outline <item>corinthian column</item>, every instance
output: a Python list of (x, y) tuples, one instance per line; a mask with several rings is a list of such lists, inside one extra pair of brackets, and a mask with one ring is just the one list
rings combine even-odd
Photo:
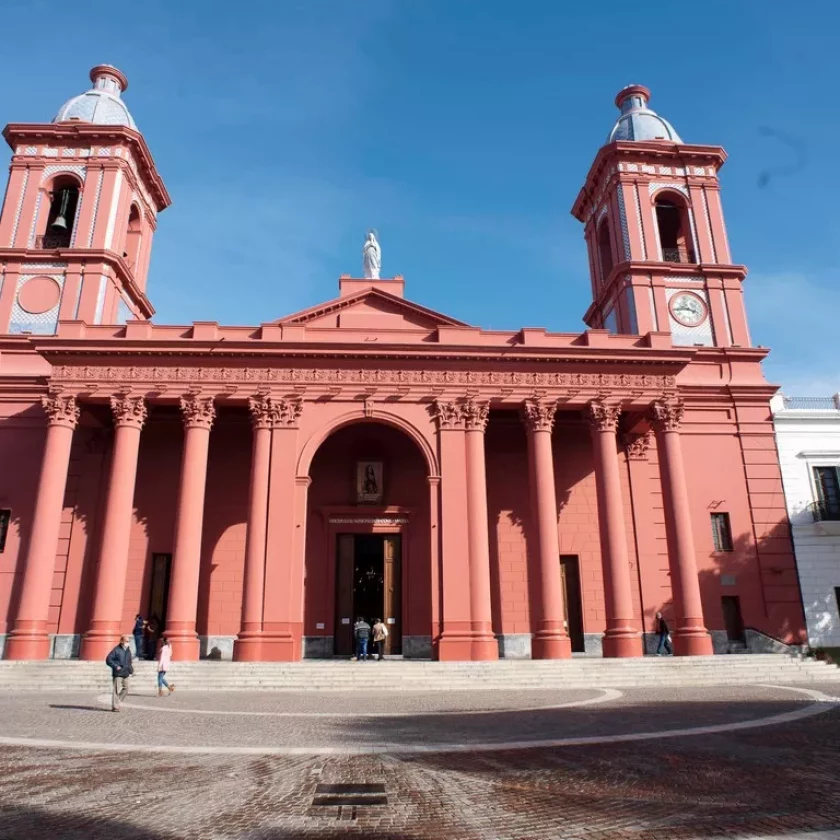
[(261, 659), (267, 530), (268, 526), (268, 513), (272, 418), (277, 411), (268, 395), (249, 398), (249, 410), (253, 427), (251, 472), (249, 496), (248, 522), (247, 527), (241, 628), (234, 646), (233, 659), (239, 661), (257, 661)]
[(133, 506), (140, 438), (141, 431), (147, 416), (147, 409), (143, 398), (121, 395), (110, 399), (115, 429), (110, 472), (98, 566), (94, 602), (90, 627), (82, 640), (80, 658), (88, 660), (102, 660), (114, 646), (125, 629), (122, 622)]
[(532, 658), (539, 659), (567, 658), (571, 656), (571, 643), (567, 633), (560, 563), (557, 508), (551, 435), (556, 411), (556, 403), (527, 400), (523, 408), (523, 415), (528, 433), (529, 451), (530, 485), (533, 492), (539, 542), (539, 589), (538, 602), (530, 606), (536, 617), (536, 631), (532, 640)]
[(458, 402), (436, 401), (431, 408), (438, 426), (441, 478), (440, 491), (441, 586), (442, 604), (442, 629), (437, 648), (439, 660), (471, 660), (473, 656), (472, 643), (469, 522), (466, 447), (465, 435), (466, 421), (463, 405)]
[(587, 408), (593, 440), (602, 562), (605, 582), (606, 628), (603, 640), (603, 652), (605, 657), (624, 657), (641, 656), (643, 652), (640, 634), (634, 623), (629, 561), (619, 468), (616, 433), (620, 414), (620, 405), (598, 399), (590, 402)]
[(676, 626), (672, 633), (674, 654), (679, 655), (704, 655), (713, 653), (711, 638), (705, 626), (695, 556), (695, 547), (691, 519), (691, 512), (685, 475), (679, 430), (684, 411), (683, 402), (676, 398), (664, 398), (654, 403), (655, 429), (657, 436), (667, 530), (669, 561), (676, 618)]
[(498, 644), (493, 634), (490, 581), (490, 567), (485, 450), (485, 432), (489, 416), (489, 403), (467, 399), (464, 405), (464, 413), (466, 428), (467, 498), (467, 511), (469, 535), (471, 628), (474, 636), (471, 646), (472, 660), (492, 660), (498, 658)]
[(42, 397), (41, 402), (47, 416), (48, 425), (34, 512), (31, 524), (29, 546), (24, 565), (24, 575), (17, 617), (5, 648), (5, 658), (18, 660), (33, 659), (46, 659), (49, 655), (48, 625), (50, 598), (73, 433), (79, 418), (79, 409), (74, 396), (53, 395)]
[(261, 659), (271, 661), (295, 661), (301, 659), (303, 627), (303, 587), (305, 567), (306, 500), (308, 480), (298, 484), (296, 472), (298, 455), (297, 443), (299, 420), (304, 409), (301, 398), (284, 399), (272, 397), (269, 412), (272, 430), (269, 476), (269, 492), (264, 589), (268, 596), (263, 603), (263, 622), (261, 648)]
[(199, 642), (196, 630), (196, 617), (200, 574), (201, 544), (210, 430), (215, 416), (214, 399), (192, 395), (180, 400), (185, 433), (176, 523), (170, 592), (167, 607), (166, 635), (173, 644), (174, 654), (180, 660), (194, 660), (199, 658)]

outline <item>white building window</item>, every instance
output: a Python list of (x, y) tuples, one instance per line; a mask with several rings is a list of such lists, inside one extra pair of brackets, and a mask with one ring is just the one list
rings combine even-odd
[(814, 466), (813, 471), (813, 476), (816, 495), (816, 500), (814, 508), (814, 517), (816, 521), (840, 521), (840, 469), (835, 466)]

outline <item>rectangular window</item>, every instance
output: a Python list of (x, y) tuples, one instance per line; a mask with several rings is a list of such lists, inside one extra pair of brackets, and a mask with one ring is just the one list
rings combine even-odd
[(727, 513), (711, 513), (711, 519), (714, 547), (714, 551), (733, 551), (733, 546), (729, 514)]
[(0, 553), (4, 552), (8, 530), (11, 518), (11, 510), (7, 509), (0, 509)]
[(840, 587), (835, 587), (834, 592), (838, 610), (838, 614), (840, 614)]
[(840, 520), (840, 471), (837, 467), (832, 466), (828, 467), (814, 467), (813, 471), (817, 497), (817, 507), (818, 519), (835, 521)]

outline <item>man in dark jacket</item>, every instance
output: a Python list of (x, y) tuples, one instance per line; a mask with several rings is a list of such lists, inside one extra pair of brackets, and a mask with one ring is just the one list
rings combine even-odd
[(354, 626), (354, 633), (356, 645), (356, 652), (358, 661), (365, 661), (367, 657), (368, 646), (371, 630), (370, 626), (363, 617), (359, 616)]
[(112, 670), (113, 687), (112, 692), (112, 711), (119, 712), (121, 703), (128, 694), (130, 677), (133, 673), (132, 656), (130, 648), (130, 639), (129, 635), (122, 635), (119, 644), (108, 655), (105, 662)]
[(658, 637), (658, 644), (656, 652), (656, 656), (661, 656), (664, 649), (670, 656), (673, 653), (670, 639), (670, 630), (668, 625), (661, 612), (657, 612), (655, 618), (655, 626)]
[(135, 618), (135, 622), (133, 630), (133, 634), (135, 642), (135, 652), (138, 659), (143, 658), (144, 648), (143, 642), (144, 640), (144, 631), (146, 623), (141, 614), (137, 614)]

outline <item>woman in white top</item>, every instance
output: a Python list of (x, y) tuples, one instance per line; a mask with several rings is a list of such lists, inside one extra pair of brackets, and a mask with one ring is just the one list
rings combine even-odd
[(163, 696), (175, 690), (175, 684), (169, 685), (166, 680), (165, 677), (171, 663), (172, 651), (171, 645), (167, 637), (163, 636), (161, 642), (161, 647), (158, 656), (158, 667), (157, 671), (158, 685), (158, 692), (159, 696)]

